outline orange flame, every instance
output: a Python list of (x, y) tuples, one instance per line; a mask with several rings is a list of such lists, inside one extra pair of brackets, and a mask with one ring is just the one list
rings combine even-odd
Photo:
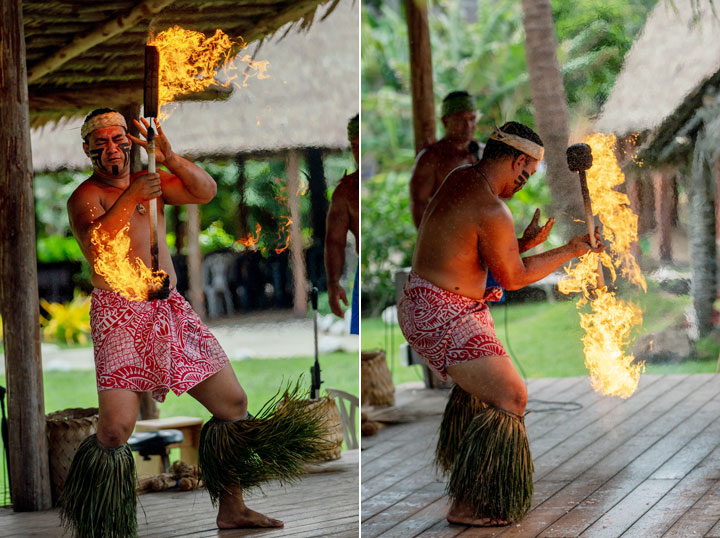
[[(241, 36), (235, 41), (219, 29), (210, 38), (200, 32), (184, 29), (176, 25), (158, 34), (149, 40), (149, 45), (157, 46), (160, 58), (159, 69), (159, 107), (171, 103), (178, 95), (202, 91), (212, 84), (227, 86), (232, 83), (238, 86), (247, 86), (247, 81), (253, 77), (261, 79), (270, 78), (266, 72), (269, 65), (268, 61), (255, 61), (247, 54), (238, 60), (246, 64), (243, 74), (243, 81), (235, 82), (239, 77), (238, 73), (231, 73), (238, 69), (233, 62), (231, 55), (233, 48), (245, 49), (247, 45)], [(227, 80), (222, 82), (215, 78), (221, 68)], [(162, 111), (160, 119), (165, 119), (168, 115), (167, 111)]]
[(237, 242), (247, 247), (254, 247), (257, 243), (259, 241), (260, 235), (262, 228), (260, 224), (256, 222), (256, 227), (255, 236), (253, 237), (252, 233), (249, 233), (243, 238), (238, 239)]
[(284, 246), (275, 249), (275, 253), (279, 254), (286, 250), (289, 246), (291, 238), (290, 231), (290, 227), (292, 223), (292, 219), (288, 216), (283, 216), (279, 218), (286, 220), (284, 223), (280, 225), (279, 235), (280, 237), (285, 236), (285, 242)]
[(138, 301), (147, 300), (151, 289), (161, 289), (165, 271), (160, 271), (156, 275), (143, 262), (138, 256), (133, 261), (129, 253), (130, 249), (129, 224), (128, 224), (113, 238), (98, 225), (91, 231), (91, 243), (95, 251), (94, 268), (95, 272), (105, 280), (115, 292), (129, 300)]
[(634, 257), (630, 251), (631, 244), (638, 240), (637, 229), (638, 217), (630, 209), (628, 196), (614, 189), (624, 183), (624, 176), (617, 163), (614, 153), (615, 137), (611, 135), (593, 134), (585, 142), (592, 147), (593, 165), (588, 171), (587, 179), (593, 210), (603, 224), (604, 235), (609, 247), (604, 253), (587, 253), (575, 264), (565, 269), (566, 275), (559, 285), (559, 290), (563, 293), (582, 292), (582, 297), (578, 302), (578, 308), (590, 303), (591, 313), (580, 313), (580, 325), (586, 332), (583, 338), (585, 353), (585, 363), (590, 373), (593, 386), (596, 391), (625, 398), (631, 396), (637, 388), (640, 373), (644, 370), (644, 362), (633, 364), (634, 356), (623, 351), (630, 342), (630, 334), (633, 328), (642, 322), (641, 311), (637, 306), (619, 299), (605, 287), (597, 289), (597, 268), (599, 263), (608, 268), (614, 282), (618, 272), (631, 283), (646, 291), (646, 282)]

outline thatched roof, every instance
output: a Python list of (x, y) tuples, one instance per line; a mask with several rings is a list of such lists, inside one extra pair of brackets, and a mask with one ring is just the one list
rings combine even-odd
[[(239, 153), (262, 153), (297, 147), (318, 147), (330, 149), (344, 149), (348, 147), (345, 125), (347, 120), (358, 112), (359, 94), (358, 82), (359, 62), (357, 47), (359, 36), (359, 16), (357, 4), (349, 0), (342, 0), (325, 20), (316, 19), (310, 29), (302, 33), (292, 32), (283, 37), (283, 30), (263, 43), (255, 59), (270, 61), (267, 80), (250, 79), (246, 88), (234, 88), (229, 99), (209, 102), (186, 101), (177, 104), (175, 110), (163, 126), (176, 152), (194, 158), (209, 156), (233, 156)], [(79, 132), (82, 118), (32, 130), (33, 167), (36, 171), (89, 167), (89, 162), (82, 150)]]
[(715, 14), (709, 0), (683, 0), (673, 2), (659, 1), (649, 17), (642, 32), (627, 55), (622, 70), (595, 126), (597, 130), (623, 136), (633, 133), (647, 132), (650, 139), (657, 137), (661, 132), (673, 132), (687, 120), (687, 115), (702, 101), (703, 87), (720, 71), (720, 48), (717, 41), (720, 22)]
[(272, 34), (290, 22), (304, 29), (312, 23), (318, 6), (331, 0), (112, 0), (106, 1), (68, 0), (62, 2), (46, 0), (26, 0), (22, 2), (26, 50), (31, 120), (33, 127), (64, 117), (83, 114), (101, 106), (119, 107), (133, 101), (142, 102), (144, 48), (150, 31), (159, 32), (177, 24), (185, 28), (210, 33), (219, 28), (233, 38), (241, 36), (249, 43)]

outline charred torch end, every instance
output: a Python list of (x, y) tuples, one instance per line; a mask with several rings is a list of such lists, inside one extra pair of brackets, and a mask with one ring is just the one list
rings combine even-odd
[(593, 163), (592, 151), (590, 146), (583, 143), (571, 145), (566, 151), (568, 167), (572, 172), (582, 172), (591, 168)]
[(170, 294), (170, 284), (169, 275), (163, 271), (152, 272), (154, 276), (161, 276), (162, 280), (160, 287), (154, 287), (149, 290), (148, 295), (148, 301), (160, 300), (164, 300), (168, 298)]

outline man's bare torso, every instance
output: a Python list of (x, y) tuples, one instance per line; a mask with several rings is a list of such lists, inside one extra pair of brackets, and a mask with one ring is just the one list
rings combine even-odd
[(413, 259), (413, 270), (422, 277), (439, 287), (458, 294), (480, 300), (484, 297), (487, 274), (487, 264), (480, 256), (479, 241), (492, 241), (492, 229), (486, 225), (486, 217), (503, 213), (511, 218), (508, 207), (495, 195), (475, 167), (469, 166), (458, 169), (447, 177), (432, 199), (425, 212), (419, 232)]
[(339, 183), (334, 195), (344, 200), (346, 203), (348, 215), (348, 223), (349, 231), (353, 234), (355, 241), (356, 252), (359, 251), (359, 184), (358, 185), (359, 177), (358, 170), (343, 177)]
[[(124, 189), (108, 185), (91, 177), (80, 185), (73, 193), (68, 203), (68, 209), (72, 231), (92, 269), (92, 276), (91, 281), (94, 287), (114, 291), (102, 276), (98, 275), (95, 271), (95, 253), (90, 244), (90, 229), (77, 229), (75, 217), (86, 211), (95, 212), (94, 208), (99, 207), (104, 212), (108, 211), (122, 194)], [(129, 256), (132, 261), (139, 257), (147, 267), (151, 267), (150, 244), (150, 229), (149, 200), (139, 204), (144, 208), (144, 215), (136, 207), (132, 212), (129, 221), (128, 235), (130, 239), (130, 247)], [(166, 224), (163, 199), (158, 197), (157, 201), (158, 211), (158, 256), (159, 268), (167, 273), (172, 287), (176, 286), (177, 280), (167, 244), (166, 233)], [(100, 215), (91, 215), (95, 218)]]
[(427, 148), (428, 156), (432, 162), (433, 178), (433, 186), (430, 196), (434, 195), (450, 172), (459, 166), (467, 164), (474, 164), (477, 160), (467, 147), (458, 148), (457, 145), (445, 139), (444, 138)]

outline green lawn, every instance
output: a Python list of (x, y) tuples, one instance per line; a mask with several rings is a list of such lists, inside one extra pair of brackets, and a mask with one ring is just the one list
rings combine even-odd
[[(253, 359), (231, 362), (241, 384), (248, 395), (250, 413), (257, 412), (264, 402), (273, 396), (284, 381), (293, 380), (303, 373), (309, 391), (310, 381), (309, 369), (314, 362), (314, 357), (266, 359)], [(80, 371), (46, 371), (43, 375), (46, 413), (62, 409), (76, 407), (97, 407), (97, 395), (94, 370)], [(359, 396), (359, 367), (356, 353), (333, 353), (320, 356), (320, 361), (323, 383), (322, 387), (336, 388)], [(195, 416), (207, 419), (211, 416), (204, 407), (187, 394), (177, 398), (171, 391), (163, 404), (158, 404), (161, 417), (178, 416)], [(5, 495), (4, 472), (0, 472), (0, 506), (9, 502), (9, 498)], [(0, 385), (5, 386), (5, 375), (0, 377)], [(177, 458), (178, 448), (171, 455), (171, 460)], [(4, 465), (0, 461), (0, 471), (4, 471)]]
[[(574, 300), (561, 300), (554, 303), (544, 302), (530, 302), (491, 306), (497, 335), (528, 377), (559, 377), (587, 375), (581, 338), (583, 334)], [(675, 323), (690, 302), (689, 296), (675, 296), (661, 291), (651, 283), (647, 294), (640, 292), (629, 292), (623, 297), (640, 305), (643, 310), (643, 324), (634, 332), (636, 336), (658, 331)], [(397, 325), (385, 325), (380, 318), (362, 319), (361, 344), (363, 350), (378, 349), (387, 349), (388, 360), (395, 384), (422, 379), (422, 373), (419, 366), (406, 367), (399, 363), (397, 351), (390, 352), (405, 341)], [(679, 364), (649, 365), (645, 372), (653, 374), (715, 372), (717, 360), (689, 361)]]

